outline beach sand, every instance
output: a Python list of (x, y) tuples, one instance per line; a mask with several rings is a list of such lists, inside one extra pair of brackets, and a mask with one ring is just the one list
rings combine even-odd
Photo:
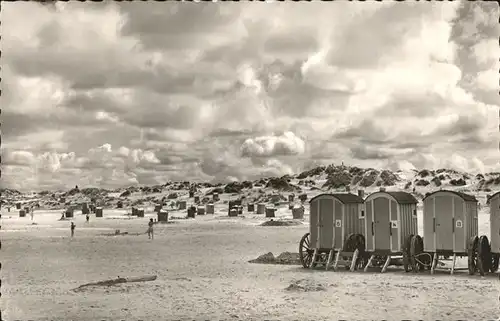
[[(156, 216), (149, 211), (145, 218), (130, 219), (123, 215), (125, 211), (105, 210), (104, 218), (91, 217), (89, 225), (85, 223), (85, 216), (75, 211), (76, 237), (70, 238), (70, 221), (59, 221), (60, 211), (36, 211), (33, 226), (29, 217), (19, 219), (16, 212), (2, 213), (2, 312), (5, 320), (233, 320), (295, 320), (440, 319), (496, 319), (499, 314), (499, 282), (497, 276), (469, 276), (465, 270), (452, 276), (442, 271), (432, 276), (427, 272), (415, 275), (393, 266), (385, 275), (376, 271), (358, 272), (307, 270), (297, 265), (252, 264), (247, 262), (269, 251), (276, 255), (286, 251), (297, 252), (299, 239), (308, 231), (307, 214), (304, 224), (296, 226), (264, 227), (258, 225), (267, 220), (254, 214), (229, 219), (222, 205), (214, 215), (199, 216), (194, 219), (178, 219), (169, 224), (155, 224), (155, 240), (148, 240), (146, 232), (148, 219)], [(129, 283), (108, 287), (92, 287), (76, 293), (73, 289), (85, 283), (120, 277), (130, 277), (157, 274), (157, 279), (151, 282)], [(480, 235), (488, 233), (488, 216), (480, 213)], [(117, 229), (130, 235), (106, 236)], [(186, 216), (184, 212), (171, 212), (170, 216)], [(460, 265), (465, 266), (467, 261), (461, 260)]]

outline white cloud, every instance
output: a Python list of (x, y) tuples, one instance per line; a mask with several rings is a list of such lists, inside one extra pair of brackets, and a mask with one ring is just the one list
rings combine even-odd
[(494, 67), (498, 60), (497, 56), (500, 52), (500, 48), (498, 42), (498, 40), (494, 39), (487, 39), (477, 43), (472, 49), (474, 55), (477, 62), (484, 65), (488, 67)]
[(5, 153), (3, 154), (2, 163), (2, 164), (7, 165), (14, 165), (29, 166), (35, 163), (36, 161), (35, 157), (34, 156), (31, 152), (27, 151), (20, 150), (16, 150), (11, 152)]
[(396, 171), (400, 171), (409, 172), (413, 170), (416, 170), (415, 166), (410, 162), (406, 160), (402, 160), (400, 161), (389, 161), (387, 165), (387, 167), (389, 170)]
[[(252, 179), (264, 175), (281, 175), (298, 171), (310, 164), (330, 162), (399, 168), (447, 166), (485, 171), (496, 166), (497, 161), (491, 154), (498, 133), (498, 7), (480, 3), (368, 3), (256, 3), (234, 4), (170, 3), (145, 5), (138, 3), (81, 4), (76, 2), (46, 6), (35, 3), (3, 4), (2, 65), (4, 89), (1, 99), (4, 158), (4, 184), (26, 188), (52, 188), (89, 184), (107, 186), (177, 179), (224, 180), (229, 178)], [(472, 149), (476, 158), (470, 159)]]
[(497, 90), (500, 86), (500, 75), (498, 71), (498, 69), (488, 69), (490, 70), (485, 70), (478, 73), (475, 84), (480, 87), (483, 90), (491, 90), (489, 91)]
[(301, 138), (296, 136), (293, 132), (286, 132), (278, 136), (262, 136), (245, 140), (241, 147), (241, 156), (248, 157), (256, 156), (259, 157), (282, 156), (303, 154), (305, 150), (305, 143)]
[[(35, 154), (29, 151), (3, 149), (3, 167), (7, 169), (7, 174), (3, 178), (3, 183), (21, 189), (31, 189), (33, 183), (42, 184), (47, 180), (56, 181), (59, 187), (71, 188), (75, 185), (100, 185), (104, 187), (118, 187), (122, 184), (132, 182), (157, 183), (153, 176), (154, 168), (160, 161), (153, 150), (132, 149), (122, 146), (115, 151), (110, 144), (106, 143), (100, 146), (89, 149), (85, 155), (78, 156), (73, 152), (68, 153), (46, 152)], [(72, 174), (77, 174), (69, 179), (66, 179)], [(24, 176), (30, 179), (18, 179)]]

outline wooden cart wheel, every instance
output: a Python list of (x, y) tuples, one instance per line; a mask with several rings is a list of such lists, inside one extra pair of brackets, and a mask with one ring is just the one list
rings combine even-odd
[(356, 234), (357, 244), (357, 248), (359, 252), (358, 259), (357, 257), (356, 269), (364, 269), (368, 262), (370, 254), (366, 252), (366, 242), (365, 237), (361, 234)]
[[(343, 252), (354, 252), (356, 247), (355, 235), (356, 234), (351, 233), (345, 238), (344, 243), (342, 249)], [(344, 266), (345, 270), (349, 270), (350, 268), (350, 264), (347, 264)], [(342, 260), (343, 260), (347, 262), (350, 258), (348, 257), (344, 257), (343, 255)]]
[(411, 270), (411, 263), (410, 258), (411, 256), (410, 251), (411, 243), (413, 236), (413, 234), (409, 234), (405, 239), (403, 247), (403, 265), (405, 272), (410, 272)]
[(490, 270), (491, 266), (491, 250), (489, 241), (487, 237), (483, 235), (484, 236), (480, 236), (478, 240), (477, 255), (478, 260), (477, 261), (477, 266), (481, 276), (484, 276), (484, 272)]
[(423, 253), (423, 240), (419, 235), (415, 235), (411, 240), (410, 251), (410, 260), (413, 272), (416, 273), (423, 270), (424, 265), (420, 262), (423, 262), (423, 257), (419, 254)]
[[(348, 252), (353, 252), (358, 249), (358, 256), (356, 260), (355, 269), (363, 269), (367, 263), (368, 259), (366, 251), (366, 245), (364, 236), (360, 234), (350, 234), (346, 239), (343, 246), (343, 251)], [(350, 269), (350, 266), (345, 267)]]
[(497, 272), (499, 267), (499, 263), (500, 257), (498, 254), (492, 254), (491, 261), (490, 272), (493, 273)]
[(310, 241), (310, 233), (306, 233), (301, 239), (299, 245), (299, 255), (300, 261), (302, 264), (304, 268), (308, 268), (311, 266), (314, 252), (314, 249), (311, 248)]
[(351, 233), (353, 234), (349, 234), (345, 239), (342, 249), (343, 252), (353, 252), (354, 250), (354, 236), (355, 234)]
[(364, 236), (360, 234), (350, 234), (346, 239), (343, 246), (343, 251), (346, 252), (354, 252), (357, 248), (359, 252), (365, 252), (366, 249), (365, 240)]
[(477, 250), (479, 238), (476, 235), (469, 240), (468, 245), (468, 265), (469, 275), (473, 275), (476, 271), (477, 267)]

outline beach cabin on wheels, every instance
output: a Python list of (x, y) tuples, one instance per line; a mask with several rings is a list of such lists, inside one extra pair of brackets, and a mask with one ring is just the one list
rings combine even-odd
[(299, 253), (301, 261), (304, 267), (314, 267), (319, 263), (324, 264), (327, 268), (335, 252), (342, 251), (345, 239), (351, 234), (362, 234), (364, 230), (363, 205), (363, 199), (356, 195), (348, 193), (340, 193), (338, 194), (321, 194), (314, 197), (310, 200), (310, 232), (305, 234), (301, 240), (299, 246)]
[(424, 212), (423, 216), (424, 226), (424, 252), (429, 252), (447, 255), (460, 254), (464, 256), (467, 255), (469, 239), (478, 235), (478, 215), (477, 200), (474, 196), (454, 191), (441, 190), (426, 195), (423, 200), (424, 206)]
[(469, 262), (469, 272), (473, 274), (477, 266), (477, 256), (473, 252), (477, 252), (478, 240), (478, 204), (477, 200), (474, 196), (455, 191), (445, 190), (441, 190), (427, 194), (424, 198), (423, 228), (424, 232), (423, 239), (423, 252), (432, 255), (431, 274), (436, 269), (439, 257), (443, 256), (446, 260), (449, 256), (453, 256), (451, 270), (452, 275), (455, 269), (455, 264), (456, 256), (468, 256)]
[(490, 249), (491, 263), (488, 269), (493, 273), (497, 272), (499, 267), (500, 249), (500, 192), (499, 192), (487, 197), (487, 204), (489, 205), (490, 223)]
[[(439, 256), (447, 257), (453, 255), (453, 262), (451, 268), (451, 274), (456, 270), (455, 265), (456, 256), (468, 256), (469, 261), (469, 272), (475, 273), (477, 265), (476, 261), (477, 257), (473, 252), (477, 252), (477, 245), (478, 241), (477, 200), (474, 196), (454, 191), (441, 190), (426, 195), (423, 200), (424, 204), (424, 238), (423, 242), (424, 252), (432, 253), (431, 273), (434, 273), (438, 262)], [(473, 264), (472, 271), (470, 269)]]
[[(478, 237), (478, 203), (476, 197), (461, 192), (446, 190), (441, 190), (426, 194), (423, 200), (423, 238), (419, 235), (415, 234), (406, 239), (405, 251), (404, 256), (408, 259), (404, 263), (405, 269), (408, 273), (410, 265), (413, 272), (418, 272), (427, 267), (433, 274), (436, 269), (450, 271), (452, 275), (456, 270), (468, 270), (471, 275), (477, 270), (484, 274), (483, 265), (478, 263), (481, 257), (486, 257), (485, 262), (491, 259), (488, 240), (486, 236)], [(468, 268), (455, 268), (456, 256), (468, 256)], [(444, 264), (453, 255), (451, 266)]]
[(379, 266), (383, 264), (382, 272), (385, 272), (391, 260), (391, 256), (398, 256), (403, 254), (403, 246), (406, 238), (410, 235), (416, 235), (418, 231), (417, 216), (417, 206), (418, 202), (414, 196), (408, 193), (400, 191), (386, 191), (382, 189), (371, 194), (365, 199), (365, 221), (366, 251), (371, 252), (370, 258), (365, 268), (365, 272), (371, 265)]

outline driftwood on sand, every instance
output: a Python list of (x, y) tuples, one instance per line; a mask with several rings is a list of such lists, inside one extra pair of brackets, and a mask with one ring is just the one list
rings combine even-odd
[(86, 287), (99, 286), (111, 286), (123, 283), (142, 282), (153, 281), (157, 279), (157, 275), (153, 275), (151, 276), (133, 277), (125, 278), (119, 277), (115, 279), (112, 279), (96, 282), (84, 284), (73, 290), (76, 290), (74, 291), (81, 290)]

